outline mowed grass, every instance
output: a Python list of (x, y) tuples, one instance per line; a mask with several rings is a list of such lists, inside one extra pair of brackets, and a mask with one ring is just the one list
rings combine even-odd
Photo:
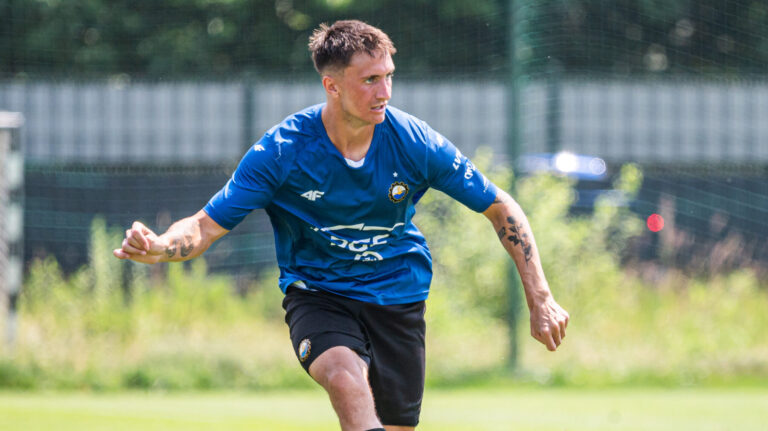
[[(487, 389), (447, 390), (427, 389), (419, 430), (530, 430), (543, 431), (658, 430), (735, 431), (768, 430), (768, 389), (687, 389), (683, 390), (645, 389)], [(338, 425), (325, 394), (319, 390), (298, 392), (161, 394), (155, 393), (116, 393), (112, 394), (0, 392), (0, 430), (116, 430), (161, 430), (165, 431), (224, 430), (337, 430)]]

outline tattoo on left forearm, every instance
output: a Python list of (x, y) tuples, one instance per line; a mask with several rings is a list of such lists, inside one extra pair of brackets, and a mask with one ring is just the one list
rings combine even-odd
[[(501, 228), (498, 233), (499, 237), (503, 242), (504, 238), (508, 241), (512, 242), (514, 246), (520, 245), (524, 254), (526, 265), (532, 258), (532, 247), (528, 233), (525, 232), (522, 224), (517, 222), (511, 215), (506, 219), (509, 224), (508, 229), (504, 227)], [(509, 234), (507, 235), (507, 229)]]

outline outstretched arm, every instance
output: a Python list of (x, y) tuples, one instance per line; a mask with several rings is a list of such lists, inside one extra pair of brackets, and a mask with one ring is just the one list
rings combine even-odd
[(159, 236), (143, 224), (137, 221), (126, 232), (121, 248), (113, 250), (114, 256), (120, 259), (128, 259), (143, 263), (153, 264), (159, 262), (189, 260), (202, 254), (210, 245), (229, 231), (220, 226), (202, 210), (194, 215), (180, 220), (171, 225), (167, 232)]
[(551, 351), (555, 350), (565, 336), (565, 332), (569, 319), (568, 313), (556, 303), (552, 295), (545, 277), (536, 245), (528, 220), (518, 203), (504, 191), (499, 189), (496, 198), (489, 208), (483, 213), (492, 223), (502, 244), (515, 262), (522, 281), (530, 314), (531, 328), (531, 335), (544, 344)]

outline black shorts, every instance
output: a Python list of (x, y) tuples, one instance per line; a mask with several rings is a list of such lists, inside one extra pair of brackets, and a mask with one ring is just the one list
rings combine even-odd
[(283, 303), (294, 351), (307, 373), (311, 362), (330, 347), (345, 346), (356, 352), (369, 366), (369, 379), (378, 415), (384, 425), (414, 426), (418, 424), (425, 379), (425, 301), (407, 304), (381, 305), (362, 302), (324, 292), (318, 292), (289, 287)]

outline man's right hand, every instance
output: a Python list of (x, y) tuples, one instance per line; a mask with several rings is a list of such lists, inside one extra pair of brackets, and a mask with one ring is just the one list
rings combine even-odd
[(163, 256), (166, 247), (160, 244), (159, 237), (155, 233), (140, 222), (135, 221), (130, 229), (126, 230), (126, 235), (120, 248), (113, 250), (113, 255), (120, 259), (129, 259), (138, 262), (152, 264), (159, 262)]

